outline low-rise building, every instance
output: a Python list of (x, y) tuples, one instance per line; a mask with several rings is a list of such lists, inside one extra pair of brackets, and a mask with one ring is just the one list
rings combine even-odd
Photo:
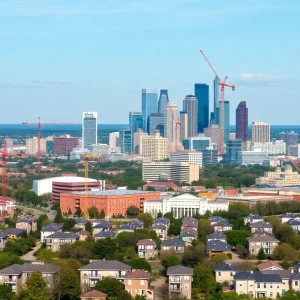
[(190, 229), (185, 229), (187, 230), (182, 230), (180, 234), (180, 238), (185, 242), (190, 243), (192, 243), (193, 240), (197, 239), (198, 235), (198, 232), (194, 230)]
[(41, 229), (41, 243), (43, 243), (45, 242), (45, 238), (57, 232), (62, 232), (62, 224), (52, 223), (45, 226)]
[(272, 233), (272, 231), (273, 229), (271, 224), (267, 222), (261, 221), (263, 222), (257, 222), (250, 224), (251, 232), (252, 233), (254, 233), (258, 231), (263, 231), (267, 232)]
[(3, 250), (5, 247), (6, 243), (8, 239), (8, 234), (4, 231), (2, 232), (0, 232), (0, 250)]
[(60, 269), (59, 266), (52, 265), (48, 263), (40, 261), (30, 263), (26, 263), (22, 265), (15, 264), (1, 270), (0, 271), (0, 284), (6, 285), (10, 287), (14, 293), (18, 293), (21, 288), (25, 286), (26, 279), (29, 277), (32, 272), (40, 272), (45, 280), (48, 288), (53, 288), (57, 274)]
[(169, 238), (167, 239), (162, 241), (161, 246), (161, 250), (164, 251), (173, 251), (177, 253), (184, 253), (185, 243), (185, 242), (178, 238)]
[(213, 241), (217, 240), (221, 241), (225, 243), (227, 243), (227, 236), (222, 232), (215, 232), (207, 236), (207, 241), (210, 242), (208, 241)]
[(227, 254), (231, 253), (231, 245), (230, 245), (219, 240), (211, 240), (213, 241), (208, 241), (206, 245), (206, 249), (209, 256), (210, 257), (211, 257), (217, 254)]
[(244, 225), (251, 224), (259, 222), (263, 222), (264, 221), (263, 217), (258, 215), (250, 214), (249, 216), (245, 217), (244, 218)]
[(93, 226), (93, 234), (95, 235), (101, 232), (106, 231), (110, 231), (112, 226), (111, 225), (108, 221), (104, 220), (101, 221), (103, 222), (97, 223), (97, 224)]
[(103, 231), (99, 233), (95, 235), (94, 236), (96, 242), (98, 239), (113, 238), (115, 237), (115, 233), (110, 231)]
[(114, 278), (123, 282), (126, 272), (130, 271), (131, 267), (121, 262), (114, 260), (97, 260), (99, 261), (94, 261), (89, 264), (84, 266), (79, 269), (80, 275), (80, 282), (82, 291), (86, 291), (95, 286), (97, 282), (107, 277)]
[(273, 261), (269, 260), (269, 261), (262, 263), (258, 265), (257, 266), (258, 270), (261, 271), (278, 270), (284, 270), (279, 264)]
[(211, 226), (212, 224), (212, 226), (217, 223), (219, 222), (223, 222), (227, 221), (223, 218), (218, 216), (213, 216), (215, 217), (211, 217), (209, 220)]
[(24, 230), (15, 228), (13, 228), (5, 230), (5, 233), (8, 235), (8, 239), (16, 239), (21, 238), (24, 234)]
[(27, 235), (28, 234), (32, 231), (36, 231), (37, 229), (37, 222), (36, 218), (27, 216), (21, 219), (16, 222), (16, 228), (19, 229), (26, 231)]
[(175, 192), (180, 190), (180, 187), (171, 181), (152, 181), (147, 183), (143, 186), (143, 190), (147, 190), (147, 188), (151, 187), (158, 191), (170, 191), (174, 190)]
[(136, 297), (138, 295), (146, 297), (147, 300), (153, 300), (154, 298), (154, 289), (150, 287), (150, 283), (151, 275), (149, 272), (142, 270), (133, 270), (127, 272), (124, 277), (124, 281), (125, 289), (126, 290), (130, 293), (132, 297)]
[(107, 297), (108, 295), (97, 290), (93, 290), (89, 291), (81, 295), (80, 298), (82, 300), (103, 300), (107, 299)]
[(77, 234), (79, 237), (79, 241), (86, 241), (88, 238), (89, 237), (91, 236), (91, 233), (85, 230), (80, 230), (82, 231), (77, 232)]
[(300, 231), (300, 219), (292, 219), (287, 222), (296, 233), (299, 233)]
[(173, 266), (168, 268), (167, 272), (169, 287), (169, 295), (176, 294), (180, 294), (188, 299), (191, 299), (191, 295), (193, 276), (193, 268), (182, 266)]
[(55, 252), (60, 250), (60, 246), (66, 244), (72, 244), (79, 240), (79, 235), (75, 234), (77, 233), (69, 232), (57, 232), (53, 234), (46, 237), (45, 240), (47, 249), (49, 249)]
[(259, 253), (260, 249), (263, 249), (266, 255), (271, 255), (279, 243), (279, 240), (274, 237), (274, 236), (264, 233), (262, 234), (256, 234), (249, 238), (248, 239), (248, 247), (249, 253), (253, 255), (257, 255)]
[(236, 267), (230, 264), (226, 263), (219, 263), (214, 266), (214, 268), (215, 278), (216, 282), (222, 283), (227, 281), (230, 284), (228, 285), (233, 285), (234, 280), (234, 276), (236, 273)]
[(226, 221), (222, 221), (218, 222), (212, 225), (214, 227), (214, 231), (217, 232), (222, 232), (232, 230), (232, 225)]
[(139, 258), (146, 259), (148, 259), (155, 258), (157, 254), (155, 242), (151, 239), (144, 239), (142, 240), (141, 240), (137, 243), (138, 251)]
[(159, 224), (153, 224), (150, 229), (156, 232), (156, 235), (162, 240), (166, 239), (167, 237), (167, 227), (165, 225)]
[(87, 224), (88, 220), (86, 219), (81, 218), (77, 218), (75, 219), (75, 223), (74, 227), (78, 229), (85, 229), (85, 225)]
[(281, 222), (282, 223), (286, 223), (291, 220), (297, 219), (300, 220), (300, 216), (295, 214), (289, 213), (285, 213), (287, 214), (284, 214), (280, 216)]

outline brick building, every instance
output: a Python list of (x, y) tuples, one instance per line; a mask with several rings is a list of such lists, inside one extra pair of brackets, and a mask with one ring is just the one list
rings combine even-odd
[(69, 155), (72, 151), (74, 148), (78, 147), (78, 141), (79, 141), (77, 137), (72, 137), (69, 135), (63, 135), (65, 136), (58, 137), (54, 137), (53, 140), (53, 153), (56, 154), (60, 154)]
[[(144, 210), (144, 201), (156, 200), (160, 199), (160, 192), (145, 191), (131, 190), (107, 190), (103, 191), (89, 191), (89, 207), (94, 206), (100, 211), (104, 211), (106, 217), (110, 217), (117, 214), (125, 215), (128, 207), (130, 206), (134, 206), (139, 208), (142, 213)], [(67, 192), (60, 195), (60, 206), (62, 213), (68, 212), (70, 208), (73, 214), (79, 207), (83, 212), (85, 207), (84, 205), (85, 197), (85, 192)]]

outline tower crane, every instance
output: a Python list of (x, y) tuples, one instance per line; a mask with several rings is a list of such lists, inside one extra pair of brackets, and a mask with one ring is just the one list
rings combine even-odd
[(292, 165), (298, 172), (300, 175), (300, 168), (299, 167), (294, 161), (291, 157), (287, 156), (284, 157), (292, 164)]
[(200, 51), (204, 58), (207, 63), (218, 79), (218, 81), (220, 88), (221, 93), (220, 110), (220, 125), (221, 137), (219, 153), (222, 155), (225, 154), (224, 136), (225, 130), (224, 132), (225, 112), (224, 106), (225, 96), (225, 87), (230, 87), (234, 92), (235, 90), (235, 85), (231, 84), (232, 83), (227, 82), (229, 76), (225, 76), (224, 80), (222, 80), (215, 69), (212, 64), (202, 50), (200, 50)]
[(38, 129), (38, 149), (37, 153), (38, 163), (38, 175), (40, 175), (41, 167), (41, 160), (40, 162), (41, 154), (41, 146), (40, 142), (41, 138), (41, 125), (44, 124), (71, 124), (73, 123), (59, 122), (41, 122), (40, 117), (38, 117), (38, 121), (36, 122), (22, 122), (23, 125), (31, 124), (32, 125), (37, 125)]
[(86, 218), (88, 218), (89, 199), (88, 198), (88, 187), (89, 161), (91, 159), (98, 159), (102, 156), (99, 154), (83, 154), (79, 156), (84, 159), (85, 169), (85, 182), (84, 205), (83, 213)]
[[(8, 153), (6, 141), (5, 140), (3, 147), (4, 148), (0, 151), (0, 155), (1, 159), (0, 163), (2, 166), (2, 200), (5, 201), (7, 200), (7, 175), (6, 168), (7, 158), (9, 157), (13, 157), (26, 158), (26, 155), (17, 153)], [(3, 213), (4, 215), (4, 212)]]
[(171, 110), (173, 123), (175, 126), (175, 151), (178, 151), (178, 125), (179, 127), (182, 123), (178, 120), (178, 118), (174, 112), (171, 106), (168, 105), (168, 108)]

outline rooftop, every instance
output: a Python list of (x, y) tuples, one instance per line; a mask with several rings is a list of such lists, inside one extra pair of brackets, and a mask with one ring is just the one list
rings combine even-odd
[(150, 280), (151, 276), (152, 275), (148, 272), (143, 270), (131, 270), (133, 271), (128, 271), (124, 277), (127, 279), (143, 279)]
[(126, 271), (131, 269), (131, 267), (123, 263), (116, 260), (97, 260), (99, 261), (94, 261), (89, 264), (82, 267), (78, 270), (108, 270), (112, 271), (119, 270), (124, 270)]
[(178, 266), (173, 266), (168, 268), (167, 273), (167, 275), (191, 275), (192, 277), (193, 273), (193, 268), (177, 265)]
[[(113, 190), (95, 191), (90, 191), (87, 193), (91, 196), (114, 196), (133, 195), (138, 195), (149, 194), (158, 193), (159, 195), (159, 192), (151, 191), (130, 190), (115, 189)], [(67, 193), (79, 195), (83, 195), (85, 194), (84, 190), (83, 192), (65, 192)]]
[(50, 224), (49, 224), (43, 227), (41, 231), (42, 232), (55, 232), (61, 229), (62, 228), (62, 224), (52, 223)]
[(138, 245), (154, 245), (155, 247), (155, 242), (151, 239), (141, 239), (143, 240), (139, 240), (137, 244)]
[(268, 261), (263, 263), (262, 263), (257, 266), (258, 270), (261, 271), (274, 267), (278, 269), (283, 270), (283, 268), (277, 263), (273, 261)]
[(107, 296), (108, 295), (104, 293), (97, 290), (92, 290), (90, 291), (85, 293), (80, 296), (82, 298), (92, 299), (94, 298), (98, 299), (101, 298), (106, 298)]
[(236, 271), (236, 267), (230, 264), (226, 263), (219, 263), (215, 265), (214, 270), (215, 271)]
[(110, 238), (114, 238), (115, 234), (114, 232), (108, 231), (103, 231), (95, 235), (95, 237)]
[(178, 246), (183, 247), (185, 246), (185, 242), (178, 238), (169, 238), (167, 239), (162, 241), (161, 246), (167, 247)]
[(270, 223), (266, 222), (256, 222), (251, 224), (250, 223), (250, 228), (272, 228), (272, 225)]
[(44, 238), (47, 239), (56, 239), (54, 238), (59, 239), (79, 239), (79, 237), (76, 233), (72, 232), (57, 232), (55, 233), (50, 235)]
[(230, 252), (231, 250), (231, 245), (228, 244), (219, 240), (210, 240), (212, 241), (208, 241), (206, 247), (207, 251), (220, 252)]
[(22, 265), (15, 264), (1, 270), (0, 271), (0, 275), (17, 275), (22, 273), (23, 272), (32, 272), (51, 273), (56, 273), (60, 268), (61, 267), (57, 266), (44, 262), (34, 262), (32, 263), (26, 263)]

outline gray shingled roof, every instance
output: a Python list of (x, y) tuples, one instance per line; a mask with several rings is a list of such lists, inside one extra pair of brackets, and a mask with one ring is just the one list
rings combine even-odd
[(0, 275), (17, 275), (22, 273), (23, 272), (32, 272), (51, 273), (56, 273), (60, 268), (61, 267), (57, 266), (47, 263), (44, 262), (43, 264), (33, 263), (34, 264), (28, 263), (26, 263), (22, 265), (19, 265), (15, 264), (1, 270), (0, 271)]
[(50, 235), (44, 238), (47, 239), (65, 239), (63, 238), (70, 239), (79, 239), (79, 237), (76, 233), (72, 232), (57, 232), (55, 233)]
[(76, 224), (80, 224), (85, 225), (88, 221), (88, 220), (81, 218), (76, 218), (75, 221)]
[(92, 228), (97, 228), (95, 229), (99, 228), (97, 229), (103, 229), (101, 228), (106, 229), (110, 229), (111, 227), (111, 223), (110, 225), (107, 221), (107, 223), (101, 223), (97, 224)]
[(230, 264), (226, 263), (219, 263), (214, 266), (214, 271), (236, 271), (236, 267)]
[(162, 247), (167, 247), (178, 246), (183, 247), (185, 246), (185, 242), (178, 238), (168, 238), (170, 239), (163, 240), (161, 244)]
[(215, 222), (226, 221), (224, 218), (217, 216), (215, 216), (209, 219), (210, 222)]
[(167, 271), (167, 275), (191, 275), (192, 277), (193, 273), (193, 268), (177, 265), (178, 266), (173, 266), (168, 268)]
[(49, 224), (43, 227), (41, 231), (42, 232), (55, 232), (61, 229), (62, 228), (62, 224), (52, 223), (50, 224)]
[(168, 218), (162, 217), (160, 218), (156, 218), (153, 222), (153, 223), (157, 223), (168, 224), (170, 223), (170, 220)]
[(212, 239), (217, 240), (222, 239), (223, 241), (223, 239), (227, 240), (227, 236), (222, 232), (215, 232), (207, 236), (207, 239)]
[(115, 233), (110, 231), (103, 231), (95, 235), (95, 237), (112, 238), (116, 237), (115, 236)]
[(19, 229), (15, 228), (10, 228), (12, 229), (8, 229), (4, 231), (6, 234), (11, 235), (20, 235), (24, 233), (24, 230)]
[(211, 240), (213, 241), (208, 241), (206, 247), (207, 251), (222, 252), (227, 252), (231, 251), (231, 245), (230, 245), (219, 240)]
[(5, 231), (1, 231), (3, 232), (0, 232), (0, 237), (1, 239), (9, 237), (8, 236), (8, 235)]
[(151, 229), (155, 230), (154, 229), (166, 230), (166, 226), (162, 224), (153, 224), (151, 227)]
[(291, 226), (299, 226), (300, 224), (300, 220), (299, 220), (292, 219), (288, 221), (288, 224)]
[(117, 270), (126, 271), (131, 269), (131, 267), (130, 266), (116, 260), (97, 260), (99, 261), (94, 261), (89, 264), (82, 267), (78, 270), (109, 270), (113, 271)]
[(258, 222), (250, 224), (250, 228), (272, 228), (272, 225), (270, 223), (262, 222)]
[(290, 279), (294, 277), (295, 277), (296, 273), (291, 273), (291, 270), (262, 270), (264, 271), (260, 271), (264, 274), (275, 274), (279, 275), (281, 279)]
[(278, 283), (283, 282), (278, 274), (265, 274), (261, 272), (240, 272), (242, 273), (237, 273), (234, 277), (235, 280), (253, 280), (257, 282), (258, 283), (262, 283), (266, 282), (270, 283), (270, 282), (274, 283)]

